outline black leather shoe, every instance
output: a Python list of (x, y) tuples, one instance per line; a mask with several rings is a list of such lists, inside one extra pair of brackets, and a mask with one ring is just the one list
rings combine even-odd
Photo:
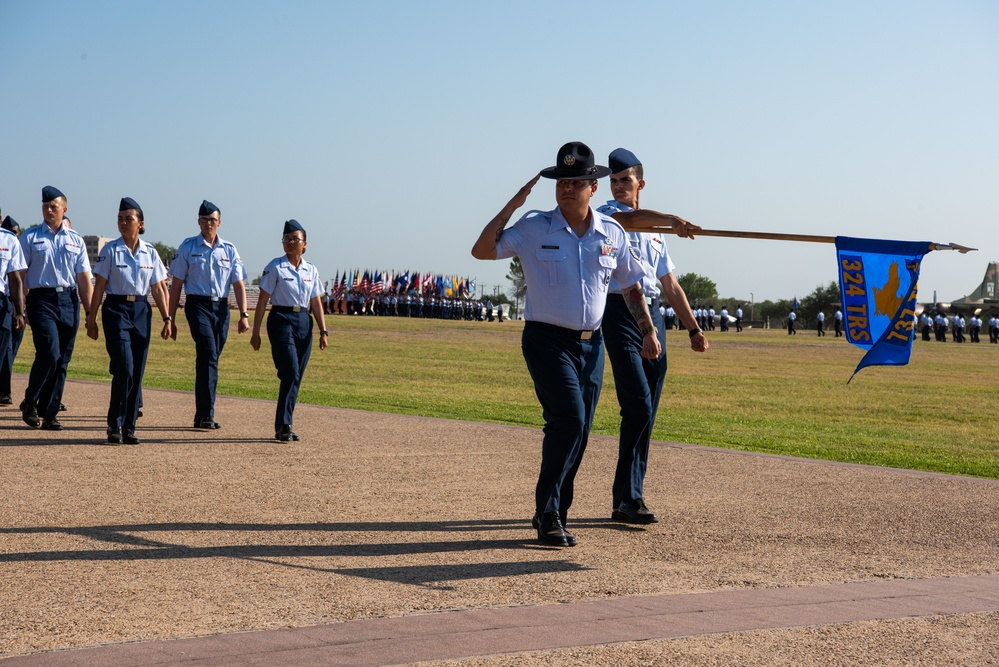
[(32, 428), (40, 428), (40, 420), (37, 411), (34, 406), (30, 406), (23, 402), (19, 405), (22, 415), (23, 421)]
[(648, 509), (643, 499), (639, 497), (638, 501), (639, 505), (639, 512), (643, 515), (647, 515), (651, 517), (651, 523), (658, 523), (659, 521), (658, 517), (652, 511)]
[(132, 432), (125, 432), (122, 436), (123, 444), (130, 445), (137, 445), (141, 442), (139, 438)]
[(67, 409), (67, 408), (64, 404), (60, 403), (59, 410), (60, 411), (66, 411)]
[(111, 444), (122, 444), (122, 437), (121, 433), (119, 429), (115, 427), (108, 427), (107, 432), (107, 442)]
[(557, 512), (546, 512), (540, 518), (538, 522), (537, 534), (540, 542), (547, 545), (565, 547), (570, 546), (566, 533), (562, 525)]
[(220, 424), (211, 419), (207, 419), (199, 422), (195, 422), (195, 427), (200, 429), (211, 430), (218, 429), (222, 426)]
[(284, 425), (275, 435), (275, 439), (283, 442), (298, 441), (298, 437), (291, 429), (291, 425)]
[(137, 418), (141, 418), (143, 415), (143, 413), (141, 409), (140, 408), (137, 412)]
[[(571, 547), (576, 546), (578, 542), (574, 535), (567, 530), (563, 521), (563, 531), (566, 537), (567, 545)], [(537, 531), (540, 527), (540, 522), (539, 515), (536, 513), (532, 518), (532, 527)]]
[(12, 394), (4, 394), (0, 396), (0, 405), (10, 405), (13, 403)]
[(644, 501), (638, 500), (639, 506), (634, 508), (630, 507), (627, 503), (623, 502), (615, 509), (612, 512), (611, 519), (615, 521), (634, 524), (640, 524), (645, 525), (659, 522), (658, 517), (644, 506)]
[(59, 431), (63, 430), (63, 427), (56, 417), (49, 419), (47, 418), (42, 420), (41, 429), (46, 430), (55, 431)]

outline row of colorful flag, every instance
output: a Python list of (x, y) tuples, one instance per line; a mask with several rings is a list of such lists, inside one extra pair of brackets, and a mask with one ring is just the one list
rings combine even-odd
[(327, 291), (334, 300), (343, 298), (350, 291), (358, 291), (367, 298), (389, 294), (405, 294), (412, 293), (435, 297), (468, 298), (474, 296), (476, 289), (476, 279), (454, 275), (407, 271), (376, 271), (355, 269), (336, 272), (334, 280), (327, 285)]

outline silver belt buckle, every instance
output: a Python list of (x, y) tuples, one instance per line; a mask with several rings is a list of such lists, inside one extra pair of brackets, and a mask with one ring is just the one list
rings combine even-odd
[(66, 288), (61, 286), (58, 286), (54, 288), (55, 292), (59, 293), (64, 292)]
[(210, 298), (212, 302), (218, 302), (220, 299), (220, 297), (216, 296), (211, 296)]

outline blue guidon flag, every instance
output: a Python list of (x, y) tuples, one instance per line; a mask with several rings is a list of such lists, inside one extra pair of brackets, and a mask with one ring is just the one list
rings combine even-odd
[(849, 380), (863, 368), (873, 365), (905, 365), (909, 361), (913, 337), (919, 268), (923, 256), (933, 248), (931, 242), (915, 242), (836, 237), (838, 274), (847, 341), (867, 351)]

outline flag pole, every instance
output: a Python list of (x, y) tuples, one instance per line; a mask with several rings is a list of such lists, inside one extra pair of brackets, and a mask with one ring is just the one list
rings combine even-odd
[[(801, 242), (826, 243), (830, 244), (835, 243), (835, 236), (829, 236), (745, 231), (700, 229), (692, 232), (694, 236), (701, 236), (731, 238), (744, 238)], [(676, 234), (673, 228), (669, 226), (624, 224), (624, 229), (629, 232), (664, 233)], [(978, 249), (955, 244), (931, 243), (929, 250), (958, 250), (962, 255)]]

